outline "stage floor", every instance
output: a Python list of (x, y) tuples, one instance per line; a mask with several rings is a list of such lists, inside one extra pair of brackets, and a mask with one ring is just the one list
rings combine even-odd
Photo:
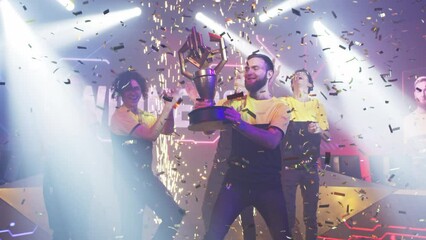
[[(371, 183), (332, 172), (325, 172), (321, 177), (320, 197), (318, 214), (319, 234), (319, 239), (426, 239), (426, 191), (416, 190), (399, 189), (384, 185)], [(5, 240), (27, 239), (36, 240), (47, 240), (51, 238), (42, 192), (42, 176), (38, 175), (33, 177), (15, 182), (5, 184), (0, 187), (0, 239)], [(90, 234), (94, 240), (102, 240), (115, 239), (120, 236), (117, 210), (111, 205), (99, 204), (92, 204)], [(202, 203), (201, 198), (192, 209), (186, 209), (195, 213), (186, 216), (176, 239), (201, 239), (204, 231), (200, 217), (196, 218), (199, 213)], [(148, 211), (144, 216), (146, 220), (143, 227), (145, 236), (149, 236), (155, 231), (157, 223), (153, 222), (154, 214)], [(258, 239), (270, 239), (264, 220), (256, 213), (256, 230), (258, 234)], [(230, 230), (226, 239), (231, 240), (242, 240), (241, 228), (237, 219)], [(299, 192), (297, 202), (297, 214), (299, 222), (299, 229), (303, 231), (304, 227), (302, 221), (301, 201)]]

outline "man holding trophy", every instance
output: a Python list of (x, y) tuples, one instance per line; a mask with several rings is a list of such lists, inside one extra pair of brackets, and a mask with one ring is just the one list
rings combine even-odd
[[(189, 130), (208, 132), (216, 130), (232, 131), (232, 146), (228, 160), (229, 168), (225, 174), (224, 180), (213, 209), (210, 224), (204, 239), (209, 240), (224, 239), (231, 225), (239, 214), (249, 206), (254, 206), (265, 220), (273, 239), (291, 239), (287, 218), (287, 212), (280, 179), (281, 161), (279, 145), (289, 122), (288, 109), (285, 104), (270, 95), (268, 84), (274, 73), (273, 63), (269, 57), (261, 54), (253, 54), (248, 57), (245, 68), (245, 86), (249, 94), (245, 96), (221, 100), (214, 106), (213, 98), (205, 99), (203, 92), (208, 91), (214, 91), (215, 84), (201, 84), (196, 82), (201, 80), (193, 75), (186, 73), (185, 62), (191, 62), (195, 59), (203, 59), (202, 55), (211, 50), (202, 45), (201, 36), (193, 29), (192, 34), (179, 52), (182, 73), (189, 78), (193, 77), (194, 82), (201, 97), (195, 103), (194, 110), (189, 114), (190, 120)], [(209, 76), (204, 75), (200, 78), (215, 80), (214, 72)], [(224, 56), (223, 39), (219, 39), (221, 43), (221, 55)], [(199, 73), (212, 73), (211, 69), (197, 71)], [(190, 48), (190, 53), (185, 57), (183, 53)], [(223, 61), (217, 65), (215, 69), (224, 65)], [(209, 87), (211, 89), (200, 89), (200, 86)], [(196, 47), (201, 49), (192, 49)]]

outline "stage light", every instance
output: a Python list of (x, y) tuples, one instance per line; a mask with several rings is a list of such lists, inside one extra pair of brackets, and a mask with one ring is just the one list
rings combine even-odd
[(250, 55), (253, 52), (257, 51), (258, 49), (254, 47), (245, 40), (241, 38), (236, 34), (223, 26), (219, 24), (202, 13), (198, 12), (194, 18), (210, 28), (216, 32), (214, 33), (221, 35), (225, 33), (224, 37), (225, 41), (232, 45), (242, 53), (246, 56)]
[(267, 10), (267, 13), (262, 13), (264, 14), (259, 15), (259, 21), (261, 22), (265, 22), (281, 14), (285, 13), (289, 11), (293, 8), (295, 8), (313, 1), (314, 0), (287, 0), (269, 10)]
[[(69, 47), (72, 43), (88, 41), (89, 38), (95, 37), (112, 28), (120, 25), (124, 26), (127, 20), (138, 17), (143, 13), (140, 7), (134, 7), (133, 8), (121, 10), (111, 10), (107, 14), (102, 13), (75, 17), (60, 21), (52, 22), (41, 26), (36, 29), (39, 35), (49, 36), (51, 47), (61, 49), (65, 47)], [(54, 37), (51, 36), (53, 32)], [(103, 44), (101, 41), (99, 45)]]
[[(19, 173), (42, 173), (48, 162), (53, 170), (61, 173), (70, 171), (90, 173), (91, 178), (87, 185), (93, 184), (97, 195), (103, 201), (114, 193), (110, 187), (112, 183), (105, 182), (106, 176), (112, 174), (108, 169), (109, 158), (100, 147), (99, 141), (96, 140), (96, 123), (89, 108), (95, 105), (91, 103), (87, 104), (82, 98), (85, 80), (73, 72), (67, 61), (59, 61), (59, 57), (51, 46), (46, 46), (44, 40), (21, 18), (13, 7), (8, 1), (2, 1), (0, 9), (4, 27), (4, 34), (0, 35), (5, 46), (2, 56), (6, 60), (2, 66), (7, 84), (9, 110), (6, 114), (10, 120), (9, 132), (14, 133), (9, 136), (10, 148), (14, 156), (12, 169), (16, 169), (15, 177), (7, 180), (12, 181), (17, 180)], [(79, 179), (66, 179), (67, 175), (65, 173), (62, 180), (71, 183)], [(66, 165), (70, 155), (74, 158), (71, 164)], [(96, 163), (97, 159), (104, 159), (102, 164)], [(69, 189), (78, 195), (78, 189)], [(82, 162), (86, 157), (90, 157), (90, 161)], [(98, 165), (97, 169), (92, 169), (93, 165)], [(72, 156), (79, 153), (82, 157)], [(90, 96), (90, 100), (94, 101), (94, 96)]]
[[(380, 70), (380, 67), (371, 62), (369, 56), (358, 53), (362, 44), (354, 44), (354, 40), (349, 40), (336, 35), (320, 21), (313, 22), (313, 24), (318, 40), (326, 60), (326, 67), (328, 67), (331, 77), (326, 83), (330, 91), (323, 96), (328, 97), (329, 122), (336, 122), (333, 128), (348, 129), (345, 131), (348, 135), (353, 136), (353, 140), (359, 148), (366, 152), (378, 154), (382, 151), (391, 151), (399, 137), (400, 132), (395, 132), (389, 131), (389, 126), (399, 126), (399, 120), (403, 105), (399, 98), (400, 94), (400, 90), (392, 85), (388, 80), (392, 73), (387, 70)], [(392, 102), (392, 104), (386, 104), (386, 102)]]
[(125, 10), (122, 11), (123, 16), (127, 16), (126, 15), (129, 17), (125, 20), (132, 18), (133, 17), (140, 16), (142, 12), (142, 10), (138, 7), (136, 7), (131, 9)]
[(75, 6), (73, 2), (74, 1), (68, 0), (57, 0), (60, 4), (66, 8), (66, 10), (70, 11), (74, 10)]

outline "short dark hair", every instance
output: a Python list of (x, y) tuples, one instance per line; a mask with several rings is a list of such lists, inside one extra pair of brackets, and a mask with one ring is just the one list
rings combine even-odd
[(306, 74), (308, 78), (308, 82), (313, 86), (308, 88), (308, 92), (309, 94), (312, 90), (313, 91), (314, 84), (311, 74), (305, 69), (298, 69), (300, 70), (296, 70), (293, 74), (291, 78), (291, 81), (293, 81), (293, 77), (298, 73), (301, 72)]
[(274, 64), (272, 60), (267, 56), (263, 54), (255, 53), (253, 53), (247, 57), (247, 61), (253, 58), (260, 58), (265, 62), (267, 67), (267, 71), (270, 70), (272, 70), (274, 73)]
[(129, 84), (132, 79), (136, 81), (139, 85), (141, 89), (142, 95), (145, 98), (147, 98), (148, 88), (146, 79), (143, 77), (137, 72), (133, 70), (129, 70), (131, 71), (126, 71), (119, 74), (112, 84), (111, 88), (113, 92), (112, 94), (112, 98), (114, 98), (118, 96), (122, 96), (124, 90)]
[(414, 86), (415, 88), (418, 83), (426, 81), (426, 76), (420, 76), (417, 78), (416, 79), (414, 83)]

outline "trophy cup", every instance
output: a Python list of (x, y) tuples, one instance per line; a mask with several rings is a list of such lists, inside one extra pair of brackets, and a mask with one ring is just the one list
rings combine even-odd
[[(183, 75), (193, 81), (198, 93), (200, 97), (197, 101), (207, 101), (212, 106), (199, 108), (188, 113), (190, 123), (187, 129), (194, 131), (206, 131), (219, 130), (223, 129), (226, 122), (224, 111), (229, 107), (219, 106), (214, 106), (214, 98), (216, 91), (217, 79), (217, 75), (223, 68), (227, 61), (224, 40), (221, 36), (209, 32), (210, 42), (219, 42), (220, 49), (212, 50), (208, 47), (204, 46), (201, 34), (197, 32), (194, 26), (191, 33), (188, 37), (187, 40), (178, 52), (181, 72)], [(213, 62), (213, 55), (220, 54), (221, 60), (215, 67), (214, 69), (208, 66)], [(187, 71), (186, 66), (188, 62), (195, 66), (199, 70), (194, 73)]]

